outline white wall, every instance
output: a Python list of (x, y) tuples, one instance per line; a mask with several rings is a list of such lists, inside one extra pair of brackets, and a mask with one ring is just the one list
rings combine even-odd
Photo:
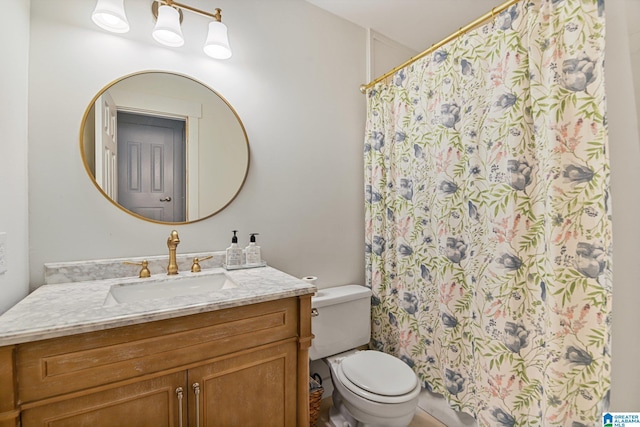
[(367, 61), (367, 83), (372, 81), (381, 76), (394, 69), (413, 57), (420, 53), (377, 32), (369, 28), (368, 33), (368, 43), (367, 50), (368, 54)]
[[(43, 262), (166, 254), (166, 238), (174, 227), (180, 232), (179, 253), (223, 249), (229, 246), (232, 228), (240, 230), (240, 245), (247, 245), (249, 232), (260, 232), (259, 244), (268, 263), (296, 276), (319, 275), (318, 287), (364, 282), (363, 242), (364, 238), (362, 151), (366, 101), (357, 88), (365, 79), (366, 31), (300, 0), (217, 0), (213, 6), (206, 0), (190, 0), (189, 5), (207, 10), (220, 6), (235, 55), (228, 61), (214, 61), (201, 52), (208, 20), (197, 15), (185, 12), (183, 27), (186, 43), (182, 49), (169, 49), (156, 44), (151, 37), (153, 22), (148, 1), (126, 1), (127, 14), (133, 30), (121, 37), (101, 30), (89, 20), (95, 1), (81, 0), (32, 0), (31, 23), (29, 134), (31, 282), (33, 289), (43, 283)], [(142, 70), (165, 70), (190, 75), (217, 91), (233, 105), (246, 127), (251, 149), (250, 169), (244, 188), (232, 204), (216, 216), (198, 223), (176, 227), (145, 222), (122, 213), (99, 194), (87, 177), (80, 158), (78, 138), (82, 114), (96, 92), (120, 76)]]
[(27, 134), (28, 53), (29, 39), (29, 0), (11, 0), (3, 3), (3, 24), (0, 28), (0, 39), (6, 41), (1, 45), (2, 63), (0, 67), (0, 128), (2, 132), (0, 136), (0, 219), (0, 232), (6, 233), (7, 241), (6, 252), (7, 272), (0, 275), (0, 314), (27, 295), (29, 288), (28, 249), (28, 198), (27, 155), (28, 151)]
[(629, 45), (631, 56), (631, 64), (634, 83), (635, 99), (637, 108), (638, 128), (640, 133), (640, 18), (640, 0), (626, 0), (626, 11), (629, 40)]
[[(611, 411), (640, 411), (640, 364), (637, 357), (640, 352), (640, 342), (637, 338), (637, 329), (640, 324), (640, 311), (638, 307), (640, 300), (640, 245), (640, 222), (637, 214), (640, 210), (640, 192), (637, 187), (640, 180), (640, 139), (638, 133), (638, 114), (634, 98), (634, 77), (632, 73), (627, 25), (627, 14), (633, 9), (626, 10), (626, 6), (638, 0), (610, 1), (606, 3), (606, 77), (611, 174), (613, 221), (613, 274), (612, 373)], [(640, 77), (636, 75), (635, 84), (640, 85)], [(635, 14), (635, 19), (636, 28), (640, 25)]]

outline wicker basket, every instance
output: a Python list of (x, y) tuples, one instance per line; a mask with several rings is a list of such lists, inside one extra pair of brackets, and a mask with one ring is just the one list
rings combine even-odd
[(322, 381), (318, 374), (314, 374), (313, 377), (309, 377), (309, 395), (310, 427), (316, 427), (320, 411), (322, 397), (324, 390), (321, 383)]

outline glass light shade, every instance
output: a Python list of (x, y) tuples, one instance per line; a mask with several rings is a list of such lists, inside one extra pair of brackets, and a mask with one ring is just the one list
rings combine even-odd
[(124, 9), (124, 0), (98, 0), (95, 8), (92, 14), (92, 19), (95, 24), (104, 29), (116, 33), (125, 33), (129, 31), (130, 27)]
[(169, 47), (179, 47), (185, 44), (180, 25), (180, 16), (179, 11), (168, 5), (161, 5), (158, 9), (158, 15), (156, 24), (152, 34), (154, 39), (158, 42)]
[(221, 22), (216, 21), (212, 21), (209, 25), (208, 35), (203, 49), (206, 54), (211, 57), (217, 59), (229, 59), (232, 55), (227, 35), (227, 26)]

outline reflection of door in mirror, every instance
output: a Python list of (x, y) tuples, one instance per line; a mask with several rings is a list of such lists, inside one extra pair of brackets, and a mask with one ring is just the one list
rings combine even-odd
[[(138, 217), (156, 222), (172, 224), (202, 220), (224, 209), (236, 196), (244, 184), (249, 164), (249, 149), (247, 137), (244, 127), (237, 114), (224, 98), (208, 87), (188, 77), (164, 72), (142, 72), (125, 77), (105, 87), (94, 97), (85, 113), (80, 134), (81, 153), (86, 170), (96, 186), (106, 198), (117, 206)], [(103, 141), (103, 132), (116, 142), (119, 138), (116, 116), (121, 113), (141, 114), (155, 118), (175, 119), (183, 122), (183, 129), (185, 152), (181, 155), (183, 170), (177, 175), (171, 167), (161, 170), (151, 169), (155, 173), (179, 177), (184, 194), (158, 193), (157, 201), (168, 205), (168, 199), (184, 201), (181, 213), (172, 217), (146, 205), (147, 211), (135, 205), (122, 206), (120, 191), (134, 183), (125, 181), (119, 182), (118, 172), (122, 168), (117, 164), (121, 149), (115, 143), (107, 150)], [(130, 180), (138, 177), (134, 173), (133, 164), (129, 164), (128, 174)], [(162, 188), (161, 181), (152, 181), (159, 176), (152, 176), (150, 183)], [(146, 156), (149, 161), (153, 158), (151, 154), (161, 156), (157, 151)], [(103, 170), (114, 172), (103, 178)], [(112, 98), (113, 103), (105, 101), (106, 97)], [(149, 168), (153, 168), (156, 163), (149, 163)], [(138, 181), (135, 185), (144, 185)]]
[[(167, 81), (158, 81), (154, 79), (150, 81), (140, 81), (140, 79), (126, 79), (107, 91), (113, 98), (119, 113), (124, 112), (147, 115), (156, 117), (175, 118), (187, 123), (184, 131), (187, 135), (185, 159), (183, 163), (187, 166), (182, 169), (180, 178), (184, 184), (186, 189), (185, 200), (186, 206), (182, 208), (182, 214), (176, 214), (176, 218), (182, 216), (182, 220), (171, 220), (169, 215), (163, 219), (158, 219), (156, 215), (152, 214), (153, 210), (149, 210), (149, 215), (142, 213), (140, 209), (126, 209), (143, 217), (163, 222), (181, 222), (195, 219), (200, 217), (198, 195), (200, 190), (199, 167), (199, 140), (203, 109), (202, 102), (196, 97), (187, 96), (186, 86), (172, 84)], [(161, 95), (153, 90), (159, 90), (165, 94), (170, 87), (170, 96)], [(164, 171), (173, 174), (173, 169)], [(119, 183), (120, 187), (125, 184)]]
[(153, 220), (167, 222), (185, 222), (186, 201), (185, 192), (185, 122), (184, 120), (121, 112), (117, 113), (118, 166), (118, 203), (130, 211)]
[(95, 129), (95, 175), (96, 181), (107, 195), (116, 201), (117, 197), (117, 138), (116, 115), (117, 106), (107, 91), (101, 95), (95, 102), (95, 118), (96, 122)]

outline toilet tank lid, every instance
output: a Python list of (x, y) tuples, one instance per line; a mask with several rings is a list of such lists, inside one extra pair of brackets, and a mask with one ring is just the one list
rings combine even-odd
[(358, 299), (370, 298), (372, 293), (370, 289), (364, 286), (358, 285), (346, 285), (321, 289), (319, 289), (316, 293), (312, 298), (312, 307), (316, 308), (323, 307), (328, 305), (337, 304)]

